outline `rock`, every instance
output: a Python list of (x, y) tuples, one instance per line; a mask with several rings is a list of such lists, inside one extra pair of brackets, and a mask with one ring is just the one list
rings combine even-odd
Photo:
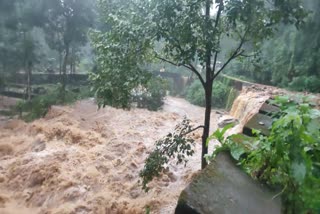
[(210, 164), (198, 175), (195, 178), (181, 194), (174, 214), (210, 214), (214, 213), (223, 214), (232, 214), (236, 213), (243, 214), (276, 214), (281, 213), (281, 203), (279, 198), (272, 200), (273, 196), (277, 193), (273, 194), (269, 191), (257, 183), (240, 169), (236, 165), (228, 153), (223, 152), (223, 153), (218, 154), (214, 162)]
[(223, 115), (225, 116), (220, 117), (218, 121), (218, 127), (221, 128), (225, 127), (227, 125), (232, 123), (236, 125), (237, 123), (238, 125), (239, 121), (231, 116), (227, 115)]

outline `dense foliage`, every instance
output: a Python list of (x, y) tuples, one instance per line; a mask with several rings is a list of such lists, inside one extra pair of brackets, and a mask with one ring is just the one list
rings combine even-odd
[(166, 81), (162, 78), (158, 77), (154, 77), (149, 80), (145, 87), (141, 87), (135, 88), (132, 93), (131, 91), (132, 97), (132, 98), (131, 102), (136, 103), (138, 108), (145, 108), (149, 110), (155, 111), (160, 109), (163, 105), (164, 104), (164, 100), (168, 88), (167, 81)]
[(159, 177), (163, 172), (165, 168), (165, 165), (169, 163), (170, 159), (175, 159), (177, 164), (185, 163), (186, 164), (188, 160), (187, 157), (194, 155), (194, 141), (190, 135), (189, 135), (193, 130), (189, 120), (186, 117), (182, 122), (175, 127), (175, 130), (167, 135), (162, 139), (158, 140), (155, 144), (155, 149), (148, 157), (145, 164), (144, 169), (140, 172), (140, 176), (142, 179), (142, 186), (145, 191), (149, 191), (148, 183), (152, 181), (154, 177)]
[[(230, 93), (232, 94), (231, 90), (233, 89), (228, 85), (228, 84), (221, 81), (215, 81), (212, 88), (213, 92), (212, 97), (212, 107), (221, 108), (227, 108), (227, 105)], [(190, 103), (201, 106), (205, 107), (205, 92), (200, 82), (198, 81), (194, 81), (186, 90), (186, 98)]]
[(270, 135), (266, 136), (259, 135), (259, 132), (254, 132), (259, 136), (253, 139), (246, 138), (236, 135), (230, 137), (224, 140), (220, 130), (214, 133), (212, 137), (217, 138), (222, 142), (222, 148), (216, 150), (226, 149), (230, 150), (232, 155), (251, 176), (266, 184), (270, 187), (280, 192), (277, 196), (281, 196), (283, 200), (285, 209), (283, 213), (319, 213), (320, 209), (320, 131), (320, 111), (311, 107), (311, 104), (302, 98), (298, 104), (287, 97), (278, 97), (276, 103), (280, 106), (281, 110), (277, 115), (272, 125)]
[[(75, 102), (80, 99), (88, 98), (93, 96), (93, 93), (91, 92), (89, 87), (74, 88), (70, 88), (62, 92), (62, 86), (51, 88), (46, 94), (38, 96), (30, 101), (22, 101), (17, 104), (14, 110), (19, 113), (21, 118), (28, 122), (45, 116), (52, 105), (59, 105), (70, 104)], [(64, 98), (61, 97), (61, 93), (64, 93)]]
[(228, 69), (229, 73), (240, 76), (262, 83), (275, 85), (281, 87), (286, 87), (295, 90), (301, 91), (320, 92), (320, 71), (319, 66), (320, 48), (320, 23), (319, 19), (320, 11), (320, 2), (316, 0), (309, 1), (304, 1), (305, 6), (311, 11), (305, 24), (298, 29), (292, 26), (283, 24), (276, 36), (276, 38), (265, 42), (260, 49), (261, 54), (254, 59), (244, 60), (235, 64)]
[[(32, 88), (32, 75), (34, 72), (64, 74), (77, 72), (84, 57), (87, 64), (92, 63), (90, 48), (87, 34), (89, 27), (93, 27), (95, 23), (95, 1), (77, 0), (66, 0), (62, 1), (58, 0), (6, 0), (0, 2), (0, 75), (4, 80), (9, 82), (11, 88), (15, 84), (25, 85), (27, 98), (31, 100)], [(21, 82), (12, 82), (11, 80), (18, 76), (25, 76), (25, 80)], [(61, 79), (63, 89), (65, 85), (66, 74)], [(88, 70), (80, 70), (83, 72), (88, 72)]]
[[(116, 1), (100, 0), (101, 15), (104, 22), (108, 25), (108, 29), (104, 31), (94, 31), (92, 35), (94, 46), (97, 54), (98, 70), (92, 77), (101, 105), (111, 104), (116, 106), (127, 107), (130, 100), (130, 91), (145, 82), (144, 77), (146, 73), (145, 65), (153, 59), (157, 59), (174, 65), (186, 68), (195, 74), (204, 88), (206, 108), (202, 143), (203, 147), (202, 156), (202, 167), (206, 167), (206, 161), (203, 157), (207, 152), (205, 141), (209, 134), (210, 124), (212, 89), (213, 82), (230, 62), (237, 58), (248, 54), (247, 50), (255, 51), (263, 39), (271, 37), (275, 29), (275, 25), (281, 22), (293, 23), (299, 26), (306, 14), (299, 0), (289, 1), (282, 1), (274, 0), (270, 1), (254, 0), (248, 1), (228, 0), (167, 0), (163, 1), (153, 0), (122, 0)], [(233, 38), (237, 43), (228, 50), (221, 51), (221, 41), (228, 37)], [(224, 63), (218, 63), (220, 59)], [(212, 8), (216, 9), (214, 14)]]

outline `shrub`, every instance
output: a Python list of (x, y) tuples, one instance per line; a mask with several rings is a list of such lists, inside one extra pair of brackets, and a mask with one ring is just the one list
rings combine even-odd
[[(47, 94), (38, 96), (30, 101), (23, 101), (19, 102), (16, 106), (16, 110), (24, 120), (29, 121), (39, 118), (44, 117), (52, 105), (58, 105), (69, 104), (81, 99), (92, 96), (92, 92), (90, 91), (89, 87), (85, 86), (80, 88), (67, 90), (64, 92), (61, 91), (61, 86), (54, 89), (49, 90)], [(27, 113), (23, 115), (23, 112)], [(63, 95), (62, 97), (62, 93), (64, 93)]]
[[(281, 109), (272, 125), (269, 136), (262, 136), (256, 131), (257, 137), (250, 140), (242, 138), (242, 142), (233, 140), (240, 137), (236, 135), (230, 137), (225, 140), (221, 138), (222, 146), (216, 152), (222, 149), (230, 150), (231, 154), (241, 165), (246, 172), (256, 179), (272, 188), (279, 190), (279, 194), (274, 197), (282, 195), (284, 207), (284, 213), (320, 213), (320, 140), (320, 111), (311, 108), (309, 103), (304, 100), (298, 104), (292, 101), (288, 97), (276, 98), (277, 104)], [(211, 137), (218, 138), (221, 131), (217, 131)]]
[(149, 110), (155, 111), (161, 108), (164, 103), (163, 100), (166, 95), (166, 91), (168, 87), (168, 86), (167, 82), (163, 79), (159, 77), (155, 77), (157, 78), (151, 78), (150, 80), (145, 87), (139, 87), (134, 90), (133, 89), (131, 102), (133, 103), (137, 103), (137, 107), (140, 108), (146, 108)]
[(186, 90), (186, 99), (191, 103), (200, 106), (205, 106), (205, 93), (200, 81), (194, 81)]
[[(213, 86), (212, 105), (213, 107), (220, 108), (226, 108), (227, 103), (230, 92), (232, 89), (228, 84), (219, 80), (214, 82)], [(204, 107), (205, 105), (205, 93), (203, 88), (200, 82), (198, 81), (194, 81), (186, 91), (186, 99), (191, 103), (200, 106)]]
[(301, 76), (299, 77), (295, 77), (289, 85), (290, 88), (294, 90), (301, 91), (319, 92), (320, 90), (320, 81), (319, 77), (315, 76)]

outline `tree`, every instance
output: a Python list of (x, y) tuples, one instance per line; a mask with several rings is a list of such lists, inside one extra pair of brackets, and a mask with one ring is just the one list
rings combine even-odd
[[(16, 71), (22, 67), (26, 75), (26, 97), (29, 101), (31, 98), (31, 83), (32, 69), (38, 57), (36, 50), (38, 43), (34, 38), (35, 36), (34, 28), (42, 26), (43, 10), (43, 5), (41, 0), (31, 0), (27, 1), (23, 0), (15, 0), (11, 2), (0, 2), (1, 9), (4, 14), (4, 19), (0, 30), (3, 32), (1, 40), (5, 40), (0, 47), (3, 50), (1, 60), (3, 65), (3, 69), (6, 73), (6, 70), (12, 68)], [(16, 65), (14, 67), (10, 64)]]
[[(307, 20), (306, 18), (305, 24), (298, 29), (291, 25), (287, 24), (282, 24), (274, 39), (265, 41), (261, 47), (259, 56), (254, 60), (246, 60), (251, 62), (249, 67), (247, 62), (241, 62), (237, 64), (233, 64), (228, 70), (231, 75), (233, 74), (243, 76), (259, 83), (270, 84), (280, 87), (284, 87), (300, 91), (320, 92), (320, 76), (319, 61), (320, 53), (319, 49), (320, 45), (320, 35), (319, 31), (320, 25), (319, 18), (320, 12), (320, 2), (315, 0), (304, 0), (303, 3), (307, 9), (311, 11), (311, 12)], [(241, 72), (241, 70), (245, 70), (247, 72)]]
[[(97, 55), (100, 71), (92, 77), (97, 96), (100, 101), (100, 105), (111, 104), (118, 106), (127, 106), (130, 90), (143, 82), (144, 68), (145, 63), (153, 59), (157, 59), (189, 70), (197, 76), (204, 88), (206, 101), (204, 126), (199, 126), (203, 129), (202, 142), (202, 169), (207, 165), (205, 157), (208, 151), (206, 143), (209, 134), (211, 109), (212, 85), (214, 81), (230, 62), (239, 57), (247, 57), (258, 48), (262, 40), (271, 36), (276, 29), (275, 25), (280, 22), (295, 23), (298, 27), (306, 15), (299, 0), (274, 0), (270, 1), (258, 0), (165, 0), (161, 1), (153, 0), (133, 0), (127, 1), (99, 0), (104, 21), (110, 25), (110, 30), (106, 32), (94, 32), (92, 36)], [(227, 56), (221, 56), (221, 39), (230, 37), (237, 41), (237, 44), (227, 51)], [(161, 49), (156, 51), (155, 46), (161, 42)], [(200, 70), (195, 62), (199, 62), (203, 69)], [(224, 60), (223, 64), (218, 66), (218, 61)]]
[(62, 90), (65, 91), (66, 83), (67, 65), (74, 63), (70, 58), (70, 50), (77, 50), (74, 47), (85, 44), (87, 40), (87, 32), (89, 28), (93, 25), (94, 19), (94, 13), (93, 9), (92, 2), (85, 0), (47, 0), (46, 2), (48, 14), (48, 23), (47, 32), (49, 35), (47, 37), (52, 48), (56, 49), (60, 55), (64, 52), (63, 60), (60, 59), (60, 71), (62, 74)]

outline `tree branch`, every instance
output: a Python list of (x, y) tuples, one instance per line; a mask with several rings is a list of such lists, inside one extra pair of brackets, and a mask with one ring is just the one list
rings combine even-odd
[[(216, 30), (219, 24), (220, 18), (223, 8), (224, 5), (222, 0), (219, 5), (219, 6), (215, 22), (215, 28)], [(214, 62), (212, 70), (213, 74), (212, 74), (214, 77), (215, 67), (216, 69), (217, 60), (219, 52), (218, 50), (215, 51)], [(218, 38), (218, 42), (220, 42), (220, 34)], [(213, 78), (212, 76), (211, 78)]]
[(168, 63), (172, 65), (180, 67), (181, 66), (182, 66), (190, 70), (197, 75), (202, 85), (204, 86), (205, 84), (204, 80), (201, 75), (199, 71), (190, 63), (186, 65), (187, 64), (182, 64), (173, 62), (164, 58), (159, 56), (155, 56), (156, 58)]
[(246, 30), (244, 34), (241, 38), (240, 42), (237, 48), (230, 57), (218, 71), (213, 77), (212, 80), (214, 80), (231, 61), (239, 56), (241, 56), (242, 55), (244, 51), (242, 50), (241, 49), (243, 45), (245, 42), (245, 38), (248, 30)]
[(172, 65), (180, 67), (181, 66), (183, 65), (181, 64), (175, 63), (171, 61), (159, 56), (155, 56), (156, 58), (168, 63)]
[(250, 55), (242, 53), (241, 52), (240, 56), (247, 57), (247, 58), (256, 56), (256, 54), (252, 54)]
[(183, 135), (186, 135), (191, 133), (201, 128), (204, 128), (204, 126), (202, 125), (199, 126), (194, 128), (185, 133), (181, 134)]
[(199, 79), (202, 85), (205, 86), (205, 83), (203, 78), (198, 70), (190, 63), (189, 63), (187, 68), (188, 68), (192, 71), (194, 72), (192, 73), (195, 73)]

